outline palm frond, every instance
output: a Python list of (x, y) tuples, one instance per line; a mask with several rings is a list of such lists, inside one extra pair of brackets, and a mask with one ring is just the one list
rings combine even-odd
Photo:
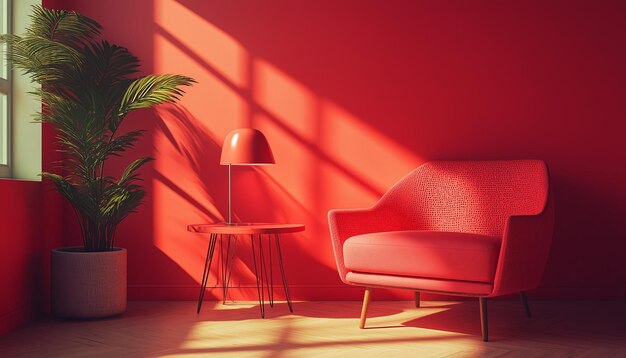
[(31, 15), (31, 24), (27, 31), (28, 36), (45, 38), (51, 40), (62, 43), (79, 44), (92, 38), (100, 34), (101, 25), (92, 19), (72, 11), (62, 10), (57, 10), (45, 8), (40, 5), (36, 5), (32, 7), (33, 11)]
[(82, 52), (85, 58), (84, 70), (78, 73), (78, 77), (74, 78), (70, 86), (76, 89), (71, 92), (76, 93), (77, 100), (84, 103), (89, 103), (99, 111), (105, 114), (107, 125), (112, 128), (111, 123), (117, 123), (117, 110), (125, 92), (133, 80), (128, 77), (139, 71), (139, 60), (129, 52), (126, 48), (111, 44), (103, 40), (84, 47)]
[(145, 132), (145, 130), (138, 130), (125, 133), (114, 138), (103, 147), (104, 151), (103, 153), (105, 157), (112, 156), (119, 156), (128, 149), (132, 148), (134, 145)]
[(82, 49), (82, 53), (85, 58), (86, 65), (83, 72), (91, 76), (94, 84), (104, 86), (109, 86), (128, 79), (128, 76), (138, 72), (139, 63), (139, 59), (130, 53), (126, 48), (110, 44), (105, 40), (101, 40), (87, 45)]
[(63, 67), (70, 63), (73, 67), (80, 66), (84, 63), (84, 58), (79, 49), (100, 33), (100, 25), (93, 20), (73, 12), (62, 10), (51, 10), (36, 4), (31, 15), (31, 25), (27, 28), (25, 36), (3, 35), (1, 41), (8, 44), (6, 56), (13, 66), (19, 68), (35, 82), (47, 85), (52, 82), (61, 80), (64, 74)]
[(42, 84), (47, 84), (62, 79), (64, 72), (62, 68), (68, 64), (77, 65), (81, 64), (83, 61), (81, 54), (75, 49), (70, 46), (41, 37), (21, 37), (13, 35), (1, 35), (0, 40), (8, 45), (5, 56), (12, 66), (21, 70), (24, 74), (29, 76), (33, 81)]
[(131, 83), (123, 97), (118, 112), (118, 117), (123, 117), (129, 112), (136, 109), (149, 108), (159, 104), (176, 102), (184, 92), (179, 86), (190, 86), (196, 82), (192, 78), (180, 75), (165, 74), (163, 75), (148, 75), (137, 79)]
[(112, 185), (107, 188), (106, 199), (101, 203), (100, 210), (100, 215), (110, 224), (116, 225), (131, 213), (135, 212), (136, 208), (142, 203), (142, 200), (145, 196), (145, 191), (140, 187), (135, 185), (127, 186)]
[(97, 205), (95, 206), (89, 190), (81, 189), (81, 185), (72, 183), (66, 178), (58, 174), (43, 172), (42, 177), (50, 180), (61, 195), (67, 199), (80, 214), (93, 219), (97, 218), (98, 214)]
[(75, 201), (79, 196), (79, 192), (75, 185), (70, 182), (65, 178), (57, 174), (44, 172), (41, 176), (52, 181), (58, 192), (62, 194), (65, 198), (71, 202)]
[(125, 186), (130, 185), (134, 181), (138, 179), (136, 171), (140, 168), (145, 164), (155, 159), (147, 157), (137, 159), (132, 162), (126, 167), (116, 185)]

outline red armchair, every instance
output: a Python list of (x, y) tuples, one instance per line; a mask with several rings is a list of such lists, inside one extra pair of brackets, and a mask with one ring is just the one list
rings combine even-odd
[(530, 312), (524, 292), (539, 286), (546, 263), (551, 241), (554, 219), (554, 207), (549, 188), (549, 172), (544, 162), (536, 160), (511, 160), (507, 161), (434, 161), (420, 166), (396, 183), (372, 208), (363, 210), (330, 210), (329, 215), (330, 232), (339, 275), (343, 283), (366, 287), (359, 328), (364, 328), (371, 289), (375, 287), (396, 288), (414, 290), (416, 304), (418, 308), (421, 291), (480, 298), (482, 340), (488, 341), (487, 298), (514, 293), (519, 293), (529, 318)]

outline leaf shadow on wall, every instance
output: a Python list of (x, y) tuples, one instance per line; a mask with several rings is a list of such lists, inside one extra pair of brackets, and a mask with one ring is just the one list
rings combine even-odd
[[(224, 128), (231, 129), (235, 126), (250, 126), (262, 129), (275, 149), (280, 164), (272, 168), (233, 168), (233, 210), (245, 221), (304, 222), (308, 228), (305, 233), (285, 242), (288, 260), (296, 263), (294, 284), (309, 289), (305, 299), (324, 298), (322, 291), (330, 294), (325, 298), (344, 296), (346, 286), (338, 279), (330, 241), (326, 215), (331, 207), (368, 206), (383, 193), (390, 181), (406, 173), (407, 162), (413, 161), (413, 157), (401, 159), (402, 165), (393, 165), (395, 170), (389, 170), (390, 157), (399, 158), (392, 155), (385, 157), (379, 153), (397, 153), (386, 146), (397, 147), (387, 141), (378, 142), (379, 136), (368, 128), (363, 128), (351, 116), (306, 88), (257, 55), (253, 49), (241, 45), (238, 41), (214, 26), (200, 14), (192, 14), (181, 6), (170, 4), (169, 11), (178, 12), (196, 25), (186, 28), (186, 23), (160, 25), (158, 33), (167, 47), (180, 53), (180, 58), (198, 68), (207, 96), (202, 111), (212, 118), (194, 118), (192, 124), (214, 138), (223, 137)], [(225, 185), (214, 193), (210, 205), (223, 214)], [(207, 51), (205, 41), (201, 47), (189, 39), (201, 29), (206, 31), (209, 45), (214, 47)], [(351, 143), (351, 138), (340, 140), (347, 128), (357, 128), (357, 135), (367, 143)], [(170, 180), (180, 186), (181, 170), (167, 170)], [(324, 123), (331, 123), (336, 116), (342, 131), (324, 128)], [(357, 152), (359, 148), (366, 148), (377, 159), (374, 163), (370, 155), (364, 156)], [(222, 178), (208, 177), (209, 181), (222, 182), (226, 172), (221, 168)], [(168, 157), (159, 152), (161, 157), (174, 161), (180, 153)], [(204, 201), (202, 191), (194, 200)], [(191, 185), (181, 184), (187, 189), (199, 181), (195, 180)], [(234, 49), (230, 57), (222, 53)], [(294, 101), (281, 97), (294, 95)], [(200, 183), (205, 187), (214, 183)], [(218, 48), (226, 42), (225, 49)], [(207, 156), (217, 158), (217, 153)]]
[[(171, 223), (163, 230), (168, 230), (172, 222), (189, 223), (194, 220), (200, 223), (216, 223), (225, 221), (227, 179), (223, 166), (219, 165), (220, 147), (213, 134), (188, 111), (180, 106), (161, 106), (155, 136), (158, 148), (154, 179), (158, 182), (155, 207), (167, 209), (165, 218)], [(233, 202), (235, 218), (252, 218), (257, 222), (282, 222), (290, 215), (274, 202), (276, 193), (285, 190), (277, 182), (256, 169), (246, 168), (236, 168), (236, 178), (233, 182), (233, 187), (255, 188), (251, 197), (248, 192), (245, 198), (238, 198), (235, 188)], [(186, 274), (198, 277), (204, 263), (208, 234), (199, 239), (196, 233), (181, 233), (180, 225), (174, 225), (176, 231), (171, 231), (179, 240), (168, 239), (169, 249), (160, 249), (174, 261), (178, 263)], [(231, 284), (234, 289), (229, 290), (229, 298), (256, 300), (254, 264), (250, 240), (246, 237), (237, 241)], [(288, 278), (297, 273), (292, 270), (302, 266), (297, 258), (310, 257), (305, 248), (293, 244), (294, 240), (302, 239), (301, 235), (286, 235), (281, 238), (282, 250), (290, 252), (282, 257)], [(278, 267), (274, 267), (270, 274), (275, 286), (277, 300), (284, 299)], [(217, 246), (210, 281), (221, 286), (217, 279), (216, 267), (222, 264), (221, 246)], [(315, 274), (336, 275), (335, 269), (311, 262), (316, 267)], [(176, 208), (185, 207), (179, 211), (189, 213), (189, 205), (197, 215), (195, 219), (184, 216), (178, 218)], [(221, 290), (208, 290), (206, 294), (215, 299), (222, 299)], [(177, 246), (172, 241), (184, 241), (193, 242), (190, 248)], [(292, 297), (300, 297), (299, 286), (291, 284)], [(273, 253), (273, 264), (277, 265), (275, 247)], [(259, 205), (272, 209), (259, 212)], [(272, 257), (265, 252), (266, 265)], [(269, 243), (264, 237), (265, 246)]]

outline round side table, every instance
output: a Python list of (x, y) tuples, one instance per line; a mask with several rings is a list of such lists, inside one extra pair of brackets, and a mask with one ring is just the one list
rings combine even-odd
[[(187, 230), (195, 233), (210, 234), (209, 243), (206, 256), (197, 309), (197, 313), (200, 313), (216, 245), (219, 237), (221, 251), (226, 240), (226, 259), (222, 261), (222, 273), (221, 278), (223, 289), (223, 304), (225, 302), (230, 282), (234, 252), (234, 244), (231, 249), (231, 241), (239, 236), (249, 236), (252, 244), (252, 252), (259, 304), (262, 319), (265, 315), (264, 285), (266, 288), (270, 306), (273, 307), (274, 298), (273, 289), (272, 262), (272, 250), (271, 239), (274, 238), (275, 246), (284, 290), (290, 312), (293, 312), (292, 304), (280, 247), (280, 234), (300, 232), (305, 230), (305, 226), (300, 224), (252, 223), (235, 223), (231, 224), (221, 223), (219, 224), (198, 224), (188, 225)], [(269, 283), (265, 261), (263, 243), (264, 235), (267, 239), (269, 258)], [(255, 249), (255, 241), (257, 241), (257, 249)]]

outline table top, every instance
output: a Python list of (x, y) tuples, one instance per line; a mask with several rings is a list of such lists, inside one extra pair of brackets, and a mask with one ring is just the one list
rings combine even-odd
[(300, 232), (305, 230), (305, 226), (302, 224), (290, 224), (268, 223), (234, 223), (230, 224), (222, 223), (216, 224), (194, 224), (186, 226), (188, 231), (199, 233), (222, 234), (242, 235), (265, 234), (276, 234)]

